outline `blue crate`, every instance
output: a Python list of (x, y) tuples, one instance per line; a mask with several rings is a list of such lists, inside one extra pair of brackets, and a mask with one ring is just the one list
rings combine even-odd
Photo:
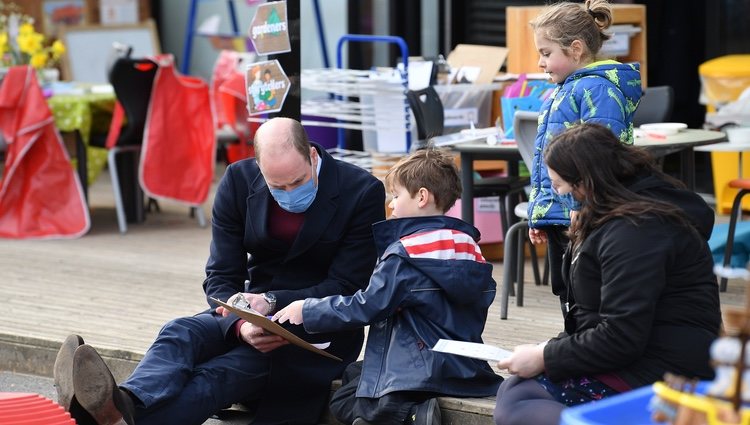
[[(562, 412), (560, 425), (663, 425), (663, 423), (655, 422), (651, 419), (651, 412), (649, 404), (654, 394), (652, 386), (650, 385), (596, 402), (589, 403), (566, 409)], [(704, 394), (710, 382), (705, 380), (696, 386), (695, 393)]]
[(658, 423), (651, 420), (651, 413), (648, 407), (650, 401), (654, 394), (651, 385), (618, 395), (606, 398), (602, 400), (573, 407), (563, 410), (560, 425), (649, 425)]

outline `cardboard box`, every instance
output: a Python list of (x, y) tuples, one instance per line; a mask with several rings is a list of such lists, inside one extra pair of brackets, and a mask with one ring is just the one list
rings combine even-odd
[(460, 44), (447, 56), (447, 61), (451, 68), (472, 67), (479, 67), (479, 72), (474, 81), (475, 84), (487, 84), (492, 83), (495, 76), (504, 63), (508, 53), (508, 48), (502, 47), (479, 45)]

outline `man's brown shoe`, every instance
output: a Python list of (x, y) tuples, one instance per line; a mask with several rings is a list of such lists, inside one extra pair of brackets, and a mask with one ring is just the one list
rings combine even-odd
[(99, 425), (134, 425), (133, 410), (133, 402), (125, 392), (117, 388), (114, 378), (106, 364), (93, 347), (83, 344), (75, 352), (73, 362), (73, 383), (76, 397), (81, 406), (90, 413)]
[(77, 348), (84, 344), (83, 338), (78, 335), (71, 334), (63, 342), (57, 354), (53, 369), (54, 385), (57, 391), (58, 398), (58, 402), (66, 411), (70, 411), (71, 403), (74, 396), (73, 377), (72, 371), (74, 354)]

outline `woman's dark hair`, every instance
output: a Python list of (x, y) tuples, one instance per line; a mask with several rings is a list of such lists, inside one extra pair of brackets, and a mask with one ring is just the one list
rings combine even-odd
[(548, 168), (552, 169), (564, 180), (575, 187), (585, 197), (578, 216), (571, 225), (570, 236), (574, 246), (578, 246), (594, 230), (609, 220), (622, 217), (636, 222), (645, 215), (656, 216), (689, 226), (689, 221), (684, 212), (675, 205), (640, 195), (628, 189), (627, 184), (640, 175), (656, 175), (678, 187), (684, 187), (682, 183), (665, 174), (655, 166), (649, 153), (642, 149), (622, 144), (608, 128), (598, 124), (584, 123), (571, 128), (555, 137), (550, 143), (545, 151), (544, 158)]

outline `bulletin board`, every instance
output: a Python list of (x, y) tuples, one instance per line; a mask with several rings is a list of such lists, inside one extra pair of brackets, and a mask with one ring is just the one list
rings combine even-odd
[(113, 52), (112, 44), (116, 42), (132, 46), (132, 57), (141, 57), (159, 54), (160, 48), (155, 26), (152, 20), (148, 20), (141, 24), (109, 26), (93, 25), (86, 26), (66, 27), (61, 29), (60, 38), (66, 47), (66, 52), (62, 58), (62, 79), (90, 83), (107, 83), (107, 63), (111, 60)]

